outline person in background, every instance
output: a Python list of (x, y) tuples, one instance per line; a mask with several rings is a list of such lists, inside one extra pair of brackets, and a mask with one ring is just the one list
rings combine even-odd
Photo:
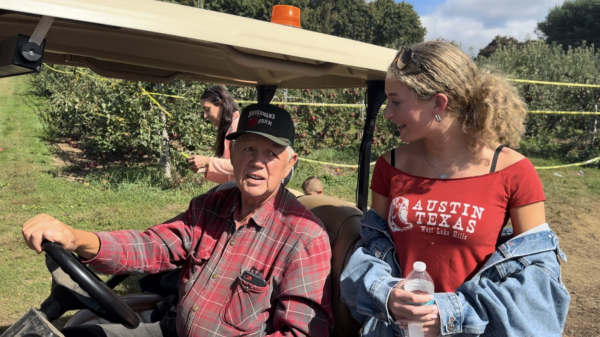
[[(555, 235), (546, 223), (543, 188), (536, 170), (530, 161), (518, 152), (503, 145), (518, 146), (525, 128), (526, 106), (515, 89), (506, 79), (489, 69), (478, 69), (472, 59), (451, 43), (432, 41), (401, 49), (389, 67), (385, 83), (387, 102), (384, 117), (395, 124), (405, 145), (384, 154), (376, 161), (371, 183), (372, 197), (371, 208), (362, 218), (361, 240), (341, 276), (341, 296), (355, 318), (363, 324), (362, 336), (402, 336), (410, 321), (421, 321), (426, 336), (561, 336), (566, 320), (570, 297), (561, 280), (561, 267), (558, 259), (566, 260)], [(403, 289), (403, 280), (411, 271), (415, 261), (424, 261), (435, 285), (435, 294), (414, 294)], [(505, 242), (503, 234), (509, 219), (515, 236)]]
[(315, 176), (311, 176), (304, 181), (302, 185), (302, 189), (305, 195), (322, 195), (323, 193), (323, 186), (322, 182), (319, 178)]
[(204, 118), (208, 119), (212, 124), (218, 127), (215, 148), (215, 153), (216, 157), (210, 157), (197, 155), (190, 157), (187, 161), (191, 170), (195, 172), (204, 172), (206, 179), (217, 183), (221, 183), (233, 180), (233, 169), (230, 159), (230, 141), (226, 139), (227, 135), (236, 131), (240, 114), (238, 106), (233, 98), (226, 89), (220, 86), (213, 86), (205, 90), (201, 97), (201, 105), (203, 110)]

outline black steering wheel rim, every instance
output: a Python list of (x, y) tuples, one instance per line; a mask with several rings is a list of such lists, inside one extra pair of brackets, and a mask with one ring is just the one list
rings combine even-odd
[(120, 299), (115, 292), (111, 289), (103, 282), (90, 270), (71, 254), (68, 253), (60, 244), (46, 241), (42, 243), (42, 248), (71, 279), (78, 284), (84, 290), (110, 315), (119, 323), (130, 329), (136, 329), (139, 325), (139, 318), (135, 312)]

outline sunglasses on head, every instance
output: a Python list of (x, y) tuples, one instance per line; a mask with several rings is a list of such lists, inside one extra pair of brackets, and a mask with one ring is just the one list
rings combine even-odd
[(410, 48), (401, 47), (396, 56), (393, 63), (395, 63), (398, 68), (398, 69), (402, 69), (408, 65), (409, 63), (414, 61), (414, 51)]

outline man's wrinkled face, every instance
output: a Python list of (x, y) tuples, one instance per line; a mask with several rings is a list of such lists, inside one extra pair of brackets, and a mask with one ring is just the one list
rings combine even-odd
[(269, 197), (280, 187), (282, 180), (287, 176), (297, 159), (297, 155), (295, 153), (291, 159), (285, 146), (280, 145), (262, 136), (254, 134), (248, 133), (236, 138), (231, 155), (231, 161), (234, 171), (234, 175), (238, 188), (242, 191), (243, 195), (260, 199)]

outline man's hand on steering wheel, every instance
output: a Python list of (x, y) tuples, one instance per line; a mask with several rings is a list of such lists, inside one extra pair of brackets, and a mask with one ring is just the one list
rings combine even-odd
[(41, 244), (43, 240), (59, 243), (70, 253), (74, 251), (80, 256), (86, 259), (90, 259), (97, 255), (100, 247), (100, 242), (98, 237), (93, 233), (75, 229), (46, 214), (41, 214), (26, 222), (22, 227), (22, 233), (27, 244), (31, 249), (35, 250), (38, 254), (42, 252)]
[[(97, 234), (75, 229), (48, 215), (41, 214), (26, 222), (22, 228), (23, 236), (29, 247), (39, 253), (44, 250), (59, 267), (95, 301), (91, 307), (88, 302), (82, 303), (96, 314), (112, 322), (123, 324), (127, 328), (136, 328), (139, 324), (139, 317), (111, 289), (70, 253), (75, 252), (82, 258), (91, 259), (99, 253), (100, 241)], [(52, 314), (46, 313), (47, 317), (58, 318), (67, 310), (71, 309), (68, 303), (64, 305), (50, 305), (46, 308)], [(43, 303), (42, 308), (49, 300), (54, 301), (60, 300), (54, 292), (56, 280), (53, 280), (53, 294)], [(99, 312), (95, 302), (105, 311)]]

